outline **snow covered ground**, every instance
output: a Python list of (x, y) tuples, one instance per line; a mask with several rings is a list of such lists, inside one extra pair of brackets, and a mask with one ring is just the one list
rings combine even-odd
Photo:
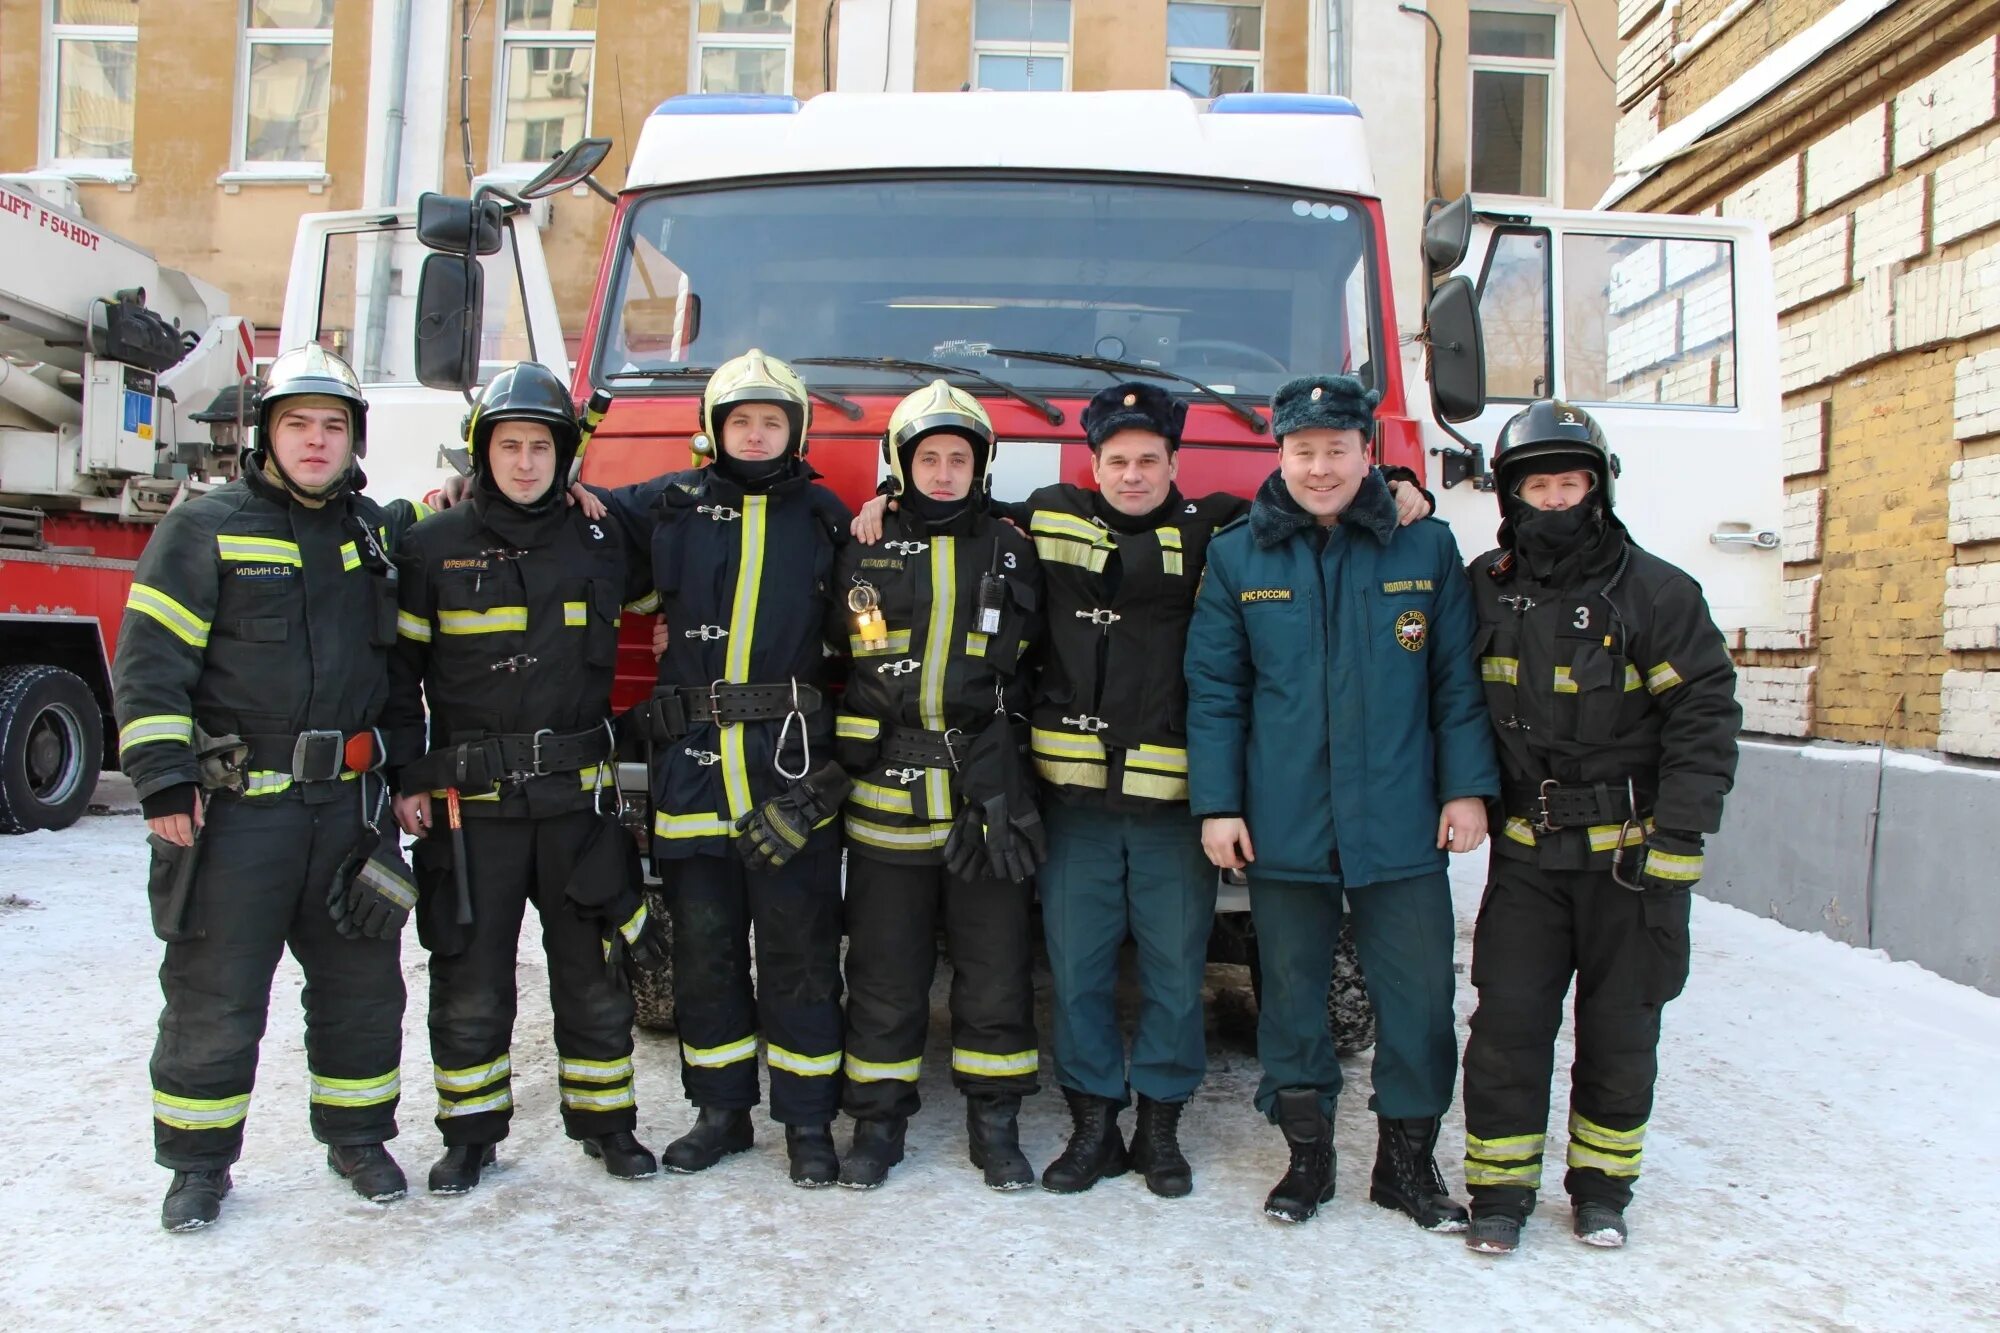
[[(423, 1025), (426, 959), (410, 936), (403, 1136), (392, 1146), (419, 1188), (387, 1208), (362, 1203), (328, 1172), (307, 1128), (294, 966), (280, 970), (244, 1159), (220, 1226), (189, 1237), (162, 1234), (155, 1219), (167, 1174), (151, 1164), (146, 1067), (159, 1000), (144, 904), (142, 828), (130, 814), (92, 817), (67, 832), (0, 840), (0, 1317), (5, 1328), (395, 1327), (504, 1328), (1086, 1326), (1096, 1328), (2000, 1328), (2000, 1001), (1923, 972), (1706, 902), (1696, 904), (1694, 981), (1668, 1012), (1660, 1093), (1629, 1250), (1592, 1251), (1568, 1239), (1566, 1201), (1545, 1199), (1514, 1259), (1484, 1260), (1365, 1202), (1374, 1139), (1361, 1061), (1339, 1115), (1340, 1195), (1311, 1225), (1285, 1229), (1259, 1210), (1286, 1157), (1279, 1136), (1248, 1108), (1256, 1061), (1240, 1040), (1213, 1040), (1211, 1077), (1184, 1123), (1198, 1188), (1186, 1201), (1155, 1200), (1132, 1175), (1078, 1197), (988, 1193), (964, 1160), (962, 1113), (945, 1077), (943, 1022), (936, 1023), (910, 1158), (880, 1192), (799, 1191), (784, 1179), (782, 1136), (761, 1120), (757, 1150), (701, 1176), (614, 1183), (560, 1135), (539, 949), (523, 948), (523, 1017), (515, 1048), (517, 1117), (498, 1172), (469, 1197), (430, 1198), (420, 1183), (435, 1150)], [(670, 1037), (640, 1035), (641, 1138), (656, 1148), (688, 1125)], [(1038, 1166), (1057, 1151), (1067, 1124), (1059, 1096), (1047, 1089), (1024, 1115), (1024, 1142)], [(1463, 956), (1483, 868), (1457, 867)], [(1463, 1128), (1453, 1112), (1440, 1156), (1456, 1189)]]

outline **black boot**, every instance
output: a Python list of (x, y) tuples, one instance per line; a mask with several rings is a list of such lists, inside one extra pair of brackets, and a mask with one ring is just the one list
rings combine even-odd
[(1021, 1100), (1018, 1095), (994, 1094), (970, 1094), (966, 1098), (967, 1112), (968, 1150), (971, 1163), (982, 1170), (985, 1184), (994, 1190), (1009, 1191), (1026, 1188), (1035, 1184), (1035, 1173), (1018, 1144), (1018, 1116)]
[(702, 1171), (715, 1165), (726, 1156), (745, 1151), (753, 1147), (754, 1135), (748, 1110), (701, 1107), (695, 1123), (687, 1133), (669, 1144), (662, 1155), (664, 1165), (671, 1171), (684, 1174)]
[(1435, 1162), (1434, 1152), (1440, 1125), (1436, 1118), (1395, 1119), (1379, 1116), (1378, 1156), (1372, 1173), (1370, 1199), (1378, 1205), (1403, 1212), (1414, 1219), (1420, 1228), (1437, 1233), (1459, 1233), (1467, 1229), (1467, 1209), (1452, 1199)]
[(1184, 1103), (1158, 1102), (1141, 1094), (1138, 1100), (1137, 1122), (1132, 1140), (1130, 1155), (1132, 1166), (1144, 1174), (1147, 1187), (1155, 1195), (1171, 1198), (1184, 1197), (1192, 1192), (1192, 1170), (1178, 1143), (1177, 1129)]
[(1286, 1174), (1268, 1196), (1264, 1208), (1266, 1214), (1288, 1223), (1301, 1223), (1315, 1216), (1319, 1205), (1331, 1199), (1335, 1191), (1335, 1155), (1331, 1124), (1320, 1108), (1320, 1093), (1315, 1089), (1283, 1089), (1277, 1093), (1278, 1124), (1290, 1148), (1291, 1160)]
[(1078, 1193), (1090, 1189), (1098, 1180), (1122, 1175), (1131, 1165), (1117, 1120), (1122, 1102), (1093, 1096), (1067, 1087), (1062, 1089), (1072, 1116), (1074, 1129), (1064, 1152), (1044, 1170), (1041, 1180), (1042, 1188), (1057, 1193)]
[(803, 1126), (786, 1125), (785, 1134), (791, 1182), (803, 1188), (820, 1188), (836, 1184), (839, 1178), (840, 1166), (829, 1124)]
[(428, 1190), (437, 1194), (458, 1194), (468, 1192), (479, 1183), (483, 1168), (497, 1164), (497, 1151), (494, 1143), (450, 1145), (429, 1170)]
[(1601, 1248), (1620, 1248), (1625, 1245), (1628, 1234), (1622, 1211), (1608, 1204), (1591, 1201), (1580, 1201), (1573, 1204), (1573, 1236), (1581, 1243)]
[(1475, 1253), (1501, 1255), (1513, 1253), (1518, 1247), (1523, 1222), (1512, 1213), (1485, 1213), (1472, 1216), (1465, 1237), (1465, 1245)]
[(856, 1189), (874, 1189), (883, 1184), (891, 1168), (904, 1159), (907, 1118), (895, 1116), (878, 1119), (861, 1119), (856, 1121), (849, 1152), (841, 1161), (838, 1182), (841, 1186)]
[(356, 1194), (369, 1202), (385, 1203), (404, 1198), (407, 1184), (404, 1173), (381, 1143), (360, 1145), (330, 1145), (327, 1150), (327, 1166), (348, 1181)]
[(652, 1152), (639, 1143), (631, 1131), (616, 1131), (606, 1134), (581, 1140), (583, 1152), (590, 1158), (603, 1160), (607, 1174), (620, 1179), (635, 1180), (651, 1178), (657, 1173), (657, 1162)]
[(185, 1232), (207, 1227), (219, 1218), (222, 1198), (228, 1194), (233, 1184), (228, 1168), (202, 1171), (175, 1171), (162, 1206), (161, 1225), (168, 1232)]

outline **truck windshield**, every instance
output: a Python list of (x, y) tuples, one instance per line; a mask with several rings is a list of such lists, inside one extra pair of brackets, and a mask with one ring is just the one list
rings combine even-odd
[[(991, 348), (1017, 348), (1142, 362), (1173, 370), (1230, 394), (1263, 397), (1294, 374), (1345, 370), (1379, 386), (1372, 228), (1354, 199), (1210, 185), (986, 174), (981, 176), (872, 177), (660, 193), (633, 206), (617, 257), (592, 379), (619, 388), (618, 375), (685, 364), (715, 365), (754, 346), (784, 357), (898, 357), (960, 364), (1039, 392), (1093, 392), (1108, 381), (1099, 369), (997, 358)], [(811, 383), (883, 390), (909, 382), (893, 372), (845, 365), (805, 368)]]

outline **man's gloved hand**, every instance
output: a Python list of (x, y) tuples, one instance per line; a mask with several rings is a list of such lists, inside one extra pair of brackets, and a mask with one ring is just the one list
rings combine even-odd
[(1023, 729), (1000, 716), (975, 738), (960, 771), (962, 791), (983, 825), (988, 874), (1018, 883), (1029, 879), (1046, 857), (1046, 846), (1024, 742)]
[(982, 812), (969, 803), (958, 812), (942, 850), (945, 867), (950, 874), (961, 879), (981, 878), (987, 874), (986, 841)]
[(1645, 889), (1691, 889), (1702, 877), (1704, 869), (1703, 841), (1700, 834), (1658, 829), (1648, 834), (1644, 849), (1644, 857), (1638, 882)]
[(388, 939), (400, 933), (418, 897), (409, 869), (404, 863), (393, 835), (379, 842), (371, 832), (369, 849), (351, 855), (336, 875), (329, 896), (329, 910), (341, 935), (350, 938)]
[(668, 945), (664, 930), (651, 913), (643, 896), (628, 889), (605, 906), (602, 917), (602, 940), (607, 973), (614, 983), (623, 984), (637, 973), (658, 968), (666, 961)]
[(852, 789), (852, 781), (838, 764), (828, 763), (737, 820), (736, 851), (751, 870), (777, 870), (803, 849), (814, 828), (833, 816)]

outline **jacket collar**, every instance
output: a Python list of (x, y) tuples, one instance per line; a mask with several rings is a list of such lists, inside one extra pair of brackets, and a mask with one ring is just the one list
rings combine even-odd
[[(1253, 502), (1250, 517), (1252, 533), (1258, 547), (1274, 547), (1313, 526), (1316, 520), (1299, 506), (1284, 483), (1281, 471), (1274, 470), (1262, 483)], [(1367, 531), (1383, 546), (1389, 543), (1399, 525), (1394, 499), (1379, 468), (1373, 468), (1364, 478), (1351, 504), (1339, 517), (1339, 524)]]

